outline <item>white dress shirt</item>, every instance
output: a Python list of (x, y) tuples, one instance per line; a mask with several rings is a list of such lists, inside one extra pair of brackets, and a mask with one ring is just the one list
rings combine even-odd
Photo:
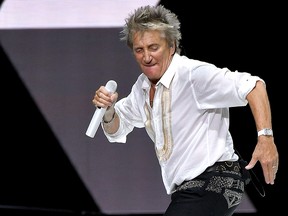
[(232, 138), (229, 131), (229, 107), (245, 106), (248, 103), (246, 99), (247, 94), (254, 88), (257, 80), (264, 81), (258, 77), (246, 72), (233, 72), (226, 68), (219, 68), (212, 64), (192, 59), (175, 54), (171, 63), (168, 69), (156, 85), (156, 90), (152, 109), (150, 106), (149, 99), (150, 82), (144, 74), (141, 74), (133, 86), (130, 94), (116, 103), (115, 109), (121, 120), (119, 130), (114, 134), (108, 134), (104, 132), (110, 142), (125, 143), (128, 134), (132, 131), (134, 127), (141, 128), (145, 127), (149, 136), (155, 144), (155, 149), (161, 168), (163, 182), (168, 195), (174, 192), (175, 186), (180, 184), (185, 180), (189, 180), (194, 178), (203, 172), (207, 167), (212, 165), (218, 161), (236, 161), (238, 158), (234, 151)]

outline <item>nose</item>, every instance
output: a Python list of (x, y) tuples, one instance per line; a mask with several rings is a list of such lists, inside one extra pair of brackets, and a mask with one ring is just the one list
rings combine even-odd
[(144, 62), (146, 63), (150, 63), (152, 60), (152, 55), (151, 57), (150, 52), (146, 51), (145, 50), (143, 57)]

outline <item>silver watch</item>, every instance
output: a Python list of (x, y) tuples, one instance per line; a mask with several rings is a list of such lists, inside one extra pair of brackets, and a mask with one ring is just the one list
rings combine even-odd
[(265, 128), (259, 131), (258, 132), (258, 136), (264, 135), (265, 136), (273, 136), (273, 132), (272, 129), (268, 128)]

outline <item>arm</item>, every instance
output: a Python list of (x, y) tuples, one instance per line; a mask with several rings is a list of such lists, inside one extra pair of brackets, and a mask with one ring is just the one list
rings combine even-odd
[[(274, 182), (278, 168), (279, 162), (279, 157), (276, 145), (275, 145), (273, 136), (266, 136), (262, 135), (258, 137), (256, 146), (253, 152), (252, 157), (249, 163), (246, 167), (246, 169), (252, 169), (255, 165), (258, 160), (261, 165), (263, 172), (264, 177), (267, 184), (274, 184)], [(247, 99), (253, 115), (256, 124), (257, 132), (265, 128), (272, 128), (271, 112), (270, 107), (269, 101), (265, 85), (262, 81), (257, 81), (256, 85), (252, 91), (247, 95)]]

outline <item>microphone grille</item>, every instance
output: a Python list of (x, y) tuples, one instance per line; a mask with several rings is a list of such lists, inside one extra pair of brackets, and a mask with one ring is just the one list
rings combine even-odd
[(117, 87), (117, 83), (113, 80), (109, 80), (106, 84), (105, 87), (108, 91), (114, 93), (116, 91)]

